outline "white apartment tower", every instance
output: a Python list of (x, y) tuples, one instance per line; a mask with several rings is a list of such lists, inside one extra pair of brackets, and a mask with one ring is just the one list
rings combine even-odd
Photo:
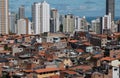
[(31, 31), (31, 23), (26, 17), (25, 19), (21, 19), (17, 20), (17, 31), (18, 29), (17, 34), (32, 34)]
[(17, 28), (18, 26), (17, 30), (18, 30), (17, 34), (26, 34), (26, 20), (24, 19), (21, 19), (17, 20)]
[(12, 33), (16, 33), (16, 21), (17, 17), (16, 19), (17, 14), (13, 12), (10, 12), (9, 15), (9, 32)]
[(40, 9), (41, 3), (34, 3), (32, 7), (32, 19), (34, 32), (35, 34), (39, 34), (40, 32), (40, 25), (41, 27), (40, 22)]
[(102, 18), (103, 24), (102, 22), (103, 29), (111, 29), (111, 13), (108, 14), (110, 15), (106, 15)]
[(8, 34), (9, 32), (9, 25), (8, 27), (9, 23), (9, 19), (8, 6), (8, 2), (10, 1), (6, 0), (0, 0), (0, 34)]
[(35, 34), (41, 34), (39, 33), (49, 32), (50, 30), (50, 7), (48, 3), (46, 3), (46, 1), (41, 2), (43, 3), (34, 3), (32, 7), (32, 18), (34, 29)]
[(91, 24), (92, 26), (92, 30), (97, 34), (101, 34), (101, 28), (100, 19), (98, 18), (99, 19), (92, 20)]
[(111, 13), (107, 14), (109, 15), (104, 15), (104, 17), (102, 17), (102, 30), (103, 34), (111, 34), (112, 27), (111, 24)]

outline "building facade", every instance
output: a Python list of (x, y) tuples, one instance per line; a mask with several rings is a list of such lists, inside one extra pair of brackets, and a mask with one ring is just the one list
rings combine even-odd
[(19, 19), (24, 19), (25, 17), (25, 9), (24, 5), (23, 5), (19, 7)]
[(97, 34), (101, 34), (101, 28), (100, 19), (99, 18), (95, 20), (92, 20), (92, 24), (91, 22), (92, 26), (93, 33), (94, 32)]
[(52, 33), (57, 32), (59, 31), (59, 24), (60, 26), (59, 21), (59, 14), (57, 9), (51, 9), (50, 16), (51, 14), (50, 21), (50, 32), (54, 32)]
[(17, 20), (16, 16), (17, 18), (16, 13), (12, 12), (10, 13), (9, 14), (9, 29), (10, 33), (16, 33), (16, 23)]
[(111, 13), (108, 14), (110, 15), (104, 15), (104, 17), (102, 19), (102, 27), (103, 33), (107, 33), (106, 34), (110, 33), (112, 28), (111, 25)]
[(35, 34), (41, 34), (39, 33), (49, 32), (50, 30), (50, 8), (49, 4), (44, 1), (40, 3), (34, 3), (32, 7), (32, 16), (33, 20), (32, 18), (34, 28)]
[(106, 0), (106, 14), (107, 16), (110, 12), (111, 14), (111, 21), (114, 21), (115, 11), (115, 0)]
[(8, 6), (8, 2), (10, 1), (6, 0), (0, 0), (0, 34), (8, 34), (9, 32), (9, 19)]
[(25, 19), (21, 19), (17, 20), (17, 32), (18, 30), (17, 34), (32, 34), (31, 31), (31, 23), (26, 17)]
[(73, 15), (71, 14), (67, 14), (69, 15), (65, 15), (63, 18), (63, 32), (68, 33), (73, 33), (75, 29), (75, 19)]

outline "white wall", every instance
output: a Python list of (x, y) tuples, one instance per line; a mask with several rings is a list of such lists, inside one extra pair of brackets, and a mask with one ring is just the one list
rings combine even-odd
[(112, 78), (119, 78), (119, 73), (120, 75), (119, 71), (119, 67), (113, 67), (112, 70), (113, 70), (112, 73)]

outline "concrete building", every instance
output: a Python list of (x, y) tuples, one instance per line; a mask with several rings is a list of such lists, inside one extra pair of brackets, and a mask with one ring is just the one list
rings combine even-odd
[(89, 24), (86, 19), (85, 17), (79, 18), (81, 17), (75, 16), (75, 31), (88, 31), (89, 29)]
[(50, 8), (49, 4), (44, 1), (41, 3), (41, 33), (48, 32), (50, 31)]
[(31, 21), (27, 18), (25, 18), (26, 22), (26, 34), (32, 34), (32, 29), (31, 26), (32, 28), (32, 24)]
[(19, 7), (19, 19), (24, 19), (25, 17), (25, 9), (24, 5), (23, 5)]
[(101, 34), (101, 28), (100, 19), (99, 18), (95, 20), (92, 20), (92, 31), (96, 33), (97, 34)]
[(80, 19), (82, 19), (78, 16), (76, 16), (75, 19), (75, 31), (80, 31)]
[(120, 20), (118, 21), (117, 22), (117, 32), (120, 32)]
[(32, 6), (32, 19), (34, 32), (35, 34), (39, 34), (40, 32), (40, 7), (41, 3), (34, 3)]
[(89, 24), (86, 19), (87, 18), (84, 17), (80, 18), (80, 31), (88, 31), (89, 29)]
[(93, 46), (97, 46), (104, 47), (106, 46), (108, 40), (107, 39), (107, 35), (101, 35), (95, 34), (91, 34), (90, 41), (90, 42)]
[(26, 23), (25, 19), (20, 19), (18, 20), (17, 21), (17, 28), (18, 26), (17, 30), (18, 32), (16, 33), (21, 34), (26, 34)]
[(120, 66), (120, 61), (118, 60), (113, 60), (111, 63), (112, 67), (113, 65), (112, 70), (112, 78), (119, 78), (120, 71), (119, 64)]
[(65, 15), (63, 18), (63, 32), (73, 33), (75, 29), (75, 19), (73, 15), (71, 14), (67, 14), (69, 15)]
[(104, 17), (102, 19), (102, 27), (103, 33), (106, 33), (107, 34), (111, 32), (111, 27), (112, 29), (111, 24), (111, 13), (108, 14), (110, 15), (104, 15)]
[(8, 4), (9, 0), (0, 0), (0, 34), (8, 34), (9, 32), (9, 19), (8, 8)]
[(50, 22), (50, 32), (54, 32), (52, 33), (59, 31), (59, 25), (60, 27), (59, 20), (59, 14), (57, 9), (51, 9), (51, 13)]
[(115, 0), (106, 0), (106, 15), (110, 15), (108, 14), (111, 13), (111, 21), (114, 21), (115, 11)]
[(40, 3), (34, 3), (32, 7), (32, 14), (33, 20), (32, 18), (34, 27), (35, 34), (41, 34), (39, 33), (49, 32), (50, 30), (50, 8), (49, 4), (44, 1)]
[(9, 29), (10, 33), (16, 33), (16, 25), (17, 17), (16, 13), (12, 12), (10, 13), (9, 14)]
[(31, 34), (31, 22), (27, 19), (19, 19), (17, 22), (17, 28), (18, 26), (17, 32), (18, 30), (17, 34)]

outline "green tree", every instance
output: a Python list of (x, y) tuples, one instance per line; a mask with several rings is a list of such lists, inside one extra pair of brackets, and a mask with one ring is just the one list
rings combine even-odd
[(4, 48), (4, 50), (11, 50), (10, 46), (9, 48), (8, 45), (5, 45)]

